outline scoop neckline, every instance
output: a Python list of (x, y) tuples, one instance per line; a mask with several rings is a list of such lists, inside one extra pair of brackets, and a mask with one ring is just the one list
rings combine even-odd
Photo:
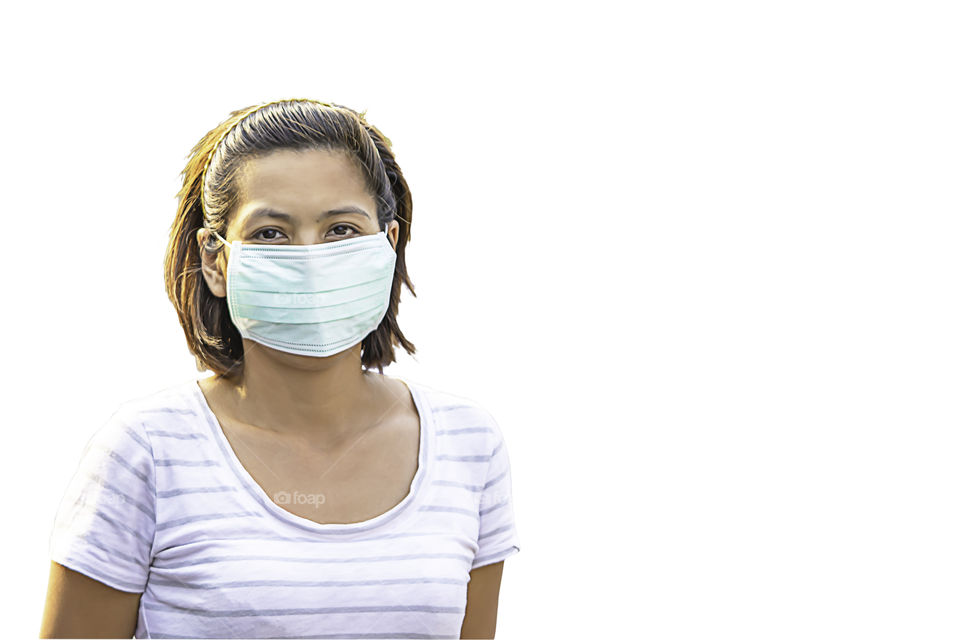
[(210, 406), (197, 378), (190, 383), (193, 398), (197, 402), (221, 454), (235, 477), (253, 499), (266, 511), (281, 521), (315, 533), (348, 534), (369, 531), (400, 522), (400, 515), (413, 512), (412, 505), (419, 502), (424, 492), (425, 481), (430, 465), (430, 416), (426, 401), (417, 385), (399, 377), (393, 377), (403, 383), (410, 393), (420, 418), (419, 435), (418, 465), (409, 490), (402, 500), (387, 511), (367, 520), (351, 523), (319, 523), (290, 512), (276, 504), (242, 464), (229, 442), (216, 415)]

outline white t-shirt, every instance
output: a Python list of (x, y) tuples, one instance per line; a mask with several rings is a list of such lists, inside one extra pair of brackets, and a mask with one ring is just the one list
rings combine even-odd
[(511, 497), (511, 471), (503, 435), (489, 412), (471, 400), (399, 378), (408, 385), (421, 418), (419, 464), (408, 495), (394, 508), (368, 521), (346, 524), (319, 524), (285, 510), (276, 504), (241, 465), (195, 379), (124, 403), (91, 438), (60, 505), (50, 541), (50, 559), (119, 590), (142, 593), (135, 638), (253, 638), (458, 638), (464, 615), (470, 569), (501, 561), (520, 550)]

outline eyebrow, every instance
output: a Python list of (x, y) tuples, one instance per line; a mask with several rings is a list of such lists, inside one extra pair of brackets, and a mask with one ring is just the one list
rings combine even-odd
[[(289, 222), (293, 220), (293, 216), (287, 213), (266, 207), (261, 207), (254, 210), (245, 220), (245, 224), (262, 217), (268, 217), (283, 220)], [(317, 221), (330, 216), (339, 214), (352, 213), (362, 214), (368, 218), (372, 219), (370, 215), (363, 209), (356, 206), (350, 205), (329, 210), (318, 215), (315, 219)]]

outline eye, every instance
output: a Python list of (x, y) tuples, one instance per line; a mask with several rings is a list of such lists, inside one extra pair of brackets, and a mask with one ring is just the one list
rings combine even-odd
[[(265, 240), (274, 240), (279, 238), (278, 234), (282, 235), (282, 233), (279, 229), (273, 228), (267, 228), (258, 230), (253, 236), (254, 239)], [(275, 235), (268, 236), (262, 234), (272, 233), (271, 232)]]
[(342, 232), (338, 232), (337, 229), (358, 232), (353, 226), (345, 224), (338, 224), (330, 228), (332, 232), (333, 231), (335, 236), (342, 236), (346, 235), (346, 231)]

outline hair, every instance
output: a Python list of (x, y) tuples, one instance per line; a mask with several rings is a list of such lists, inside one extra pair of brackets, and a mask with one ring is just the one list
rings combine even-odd
[[(399, 225), (395, 268), (388, 310), (377, 328), (361, 340), (361, 363), (366, 369), (376, 367), (382, 375), (384, 366), (396, 361), (394, 343), (413, 355), (416, 346), (404, 336), (397, 323), (401, 282), (416, 296), (405, 265), (405, 247), (410, 238), (412, 200), (408, 185), (396, 161), (389, 138), (365, 120), (366, 111), (358, 112), (345, 106), (293, 98), (235, 110), (229, 117), (204, 135), (189, 154), (178, 199), (176, 217), (171, 229), (164, 264), (165, 289), (173, 304), (199, 371), (210, 370), (229, 379), (241, 373), (243, 361), (243, 339), (230, 317), (226, 298), (213, 295), (202, 274), (200, 248), (196, 239), (198, 229), (210, 228), (226, 238), (226, 227), (241, 198), (239, 179), (247, 161), (281, 150), (325, 150), (346, 152), (362, 171), (367, 189), (376, 201), (379, 229), (395, 218)], [(224, 246), (210, 233), (204, 251), (220, 252)]]

